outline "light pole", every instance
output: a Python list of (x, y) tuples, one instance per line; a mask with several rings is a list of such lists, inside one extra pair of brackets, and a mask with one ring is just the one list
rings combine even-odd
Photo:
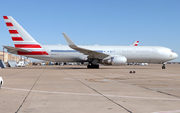
[(4, 61), (4, 47), (3, 49), (3, 63)]

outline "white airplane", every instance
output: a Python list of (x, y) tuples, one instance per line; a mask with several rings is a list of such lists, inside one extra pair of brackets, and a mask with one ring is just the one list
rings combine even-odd
[(165, 69), (165, 62), (172, 60), (178, 57), (178, 55), (170, 49), (165, 47), (153, 46), (84, 46), (78, 46), (75, 44), (73, 42), (67, 35), (68, 34), (63, 33), (63, 35), (66, 40), (68, 44), (69, 45), (42, 45), (33, 39), (11, 16), (3, 16), (4, 19), (8, 28), (9, 32), (14, 43), (15, 47), (8, 46), (4, 46), (8, 51), (8, 52), (29, 57), (48, 61), (61, 62), (89, 62), (89, 63), (86, 68), (99, 68), (99, 64), (116, 65), (124, 65), (127, 63), (135, 62), (138, 63), (145, 63), (143, 62), (151, 63), (155, 63), (160, 62), (163, 64), (162, 69)]
[(139, 41), (135, 41), (131, 46), (138, 46)]

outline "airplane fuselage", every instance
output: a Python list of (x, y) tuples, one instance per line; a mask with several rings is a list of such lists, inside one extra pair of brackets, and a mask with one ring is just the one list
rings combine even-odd
[[(165, 47), (155, 46), (96, 46), (92, 45), (94, 46), (78, 46), (80, 47), (91, 50), (103, 53), (110, 55), (121, 55), (126, 57), (127, 59), (127, 63), (133, 63), (131, 62), (141, 63), (145, 62), (149, 63), (162, 62), (166, 62), (175, 59), (177, 56), (176, 52), (175, 54), (171, 49)], [(42, 45), (43, 50), (44, 50), (49, 54), (47, 55), (27, 55), (25, 56), (30, 57), (45, 60), (49, 61), (62, 62), (86, 62), (88, 56), (83, 54), (78, 51), (71, 49), (69, 46), (65, 45)], [(29, 48), (28, 50), (30, 50)]]

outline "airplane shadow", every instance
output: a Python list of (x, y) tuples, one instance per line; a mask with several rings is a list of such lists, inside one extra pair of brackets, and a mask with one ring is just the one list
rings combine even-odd
[[(83, 69), (84, 70), (88, 68), (85, 66), (28, 66), (24, 67), (11, 67), (13, 68), (9, 67), (3, 69), (20, 69), (20, 70), (24, 69), (22, 70), (27, 69), (25, 70), (34, 69), (45, 69), (48, 70), (46, 69), (51, 70), (63, 70), (70, 69), (74, 69), (79, 70), (77, 69), (82, 70)], [(156, 68), (150, 67), (134, 67), (130, 68), (132, 67), (128, 67), (116, 66), (117, 67), (113, 66), (100, 66), (100, 68), (98, 69), (102, 70), (106, 69), (104, 70), (120, 69), (120, 70), (127, 69), (154, 69)], [(98, 70), (96, 69), (87, 69), (90, 70)]]

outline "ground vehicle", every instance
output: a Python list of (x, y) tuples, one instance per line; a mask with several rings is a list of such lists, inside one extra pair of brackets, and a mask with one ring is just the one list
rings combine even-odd
[(25, 65), (24, 61), (19, 61), (17, 65), (17, 67), (25, 67)]
[(0, 90), (2, 85), (3, 85), (3, 80), (1, 76), (0, 79)]

